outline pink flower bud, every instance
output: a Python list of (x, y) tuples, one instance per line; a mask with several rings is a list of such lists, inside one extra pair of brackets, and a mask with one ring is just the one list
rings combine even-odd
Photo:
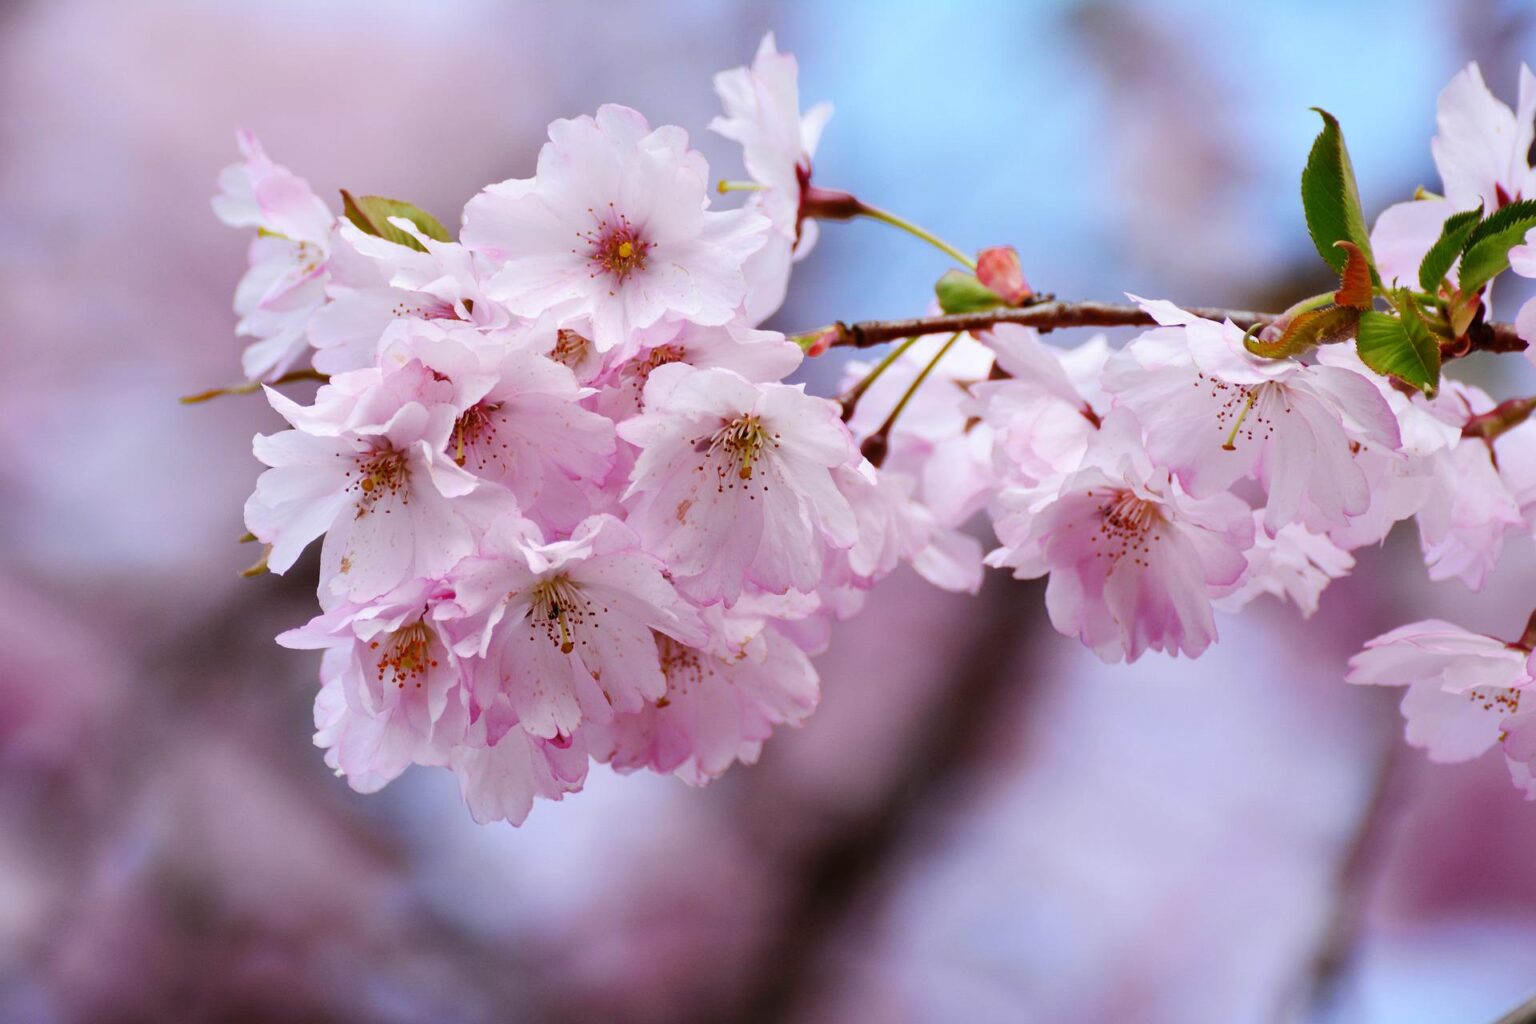
[(1034, 293), (1023, 275), (1019, 255), (1012, 246), (998, 246), (982, 250), (978, 256), (976, 273), (979, 281), (1010, 305), (1019, 305)]
[(841, 331), (839, 327), (835, 325), (812, 332), (796, 336), (792, 339), (804, 350), (807, 357), (815, 357), (825, 354), (840, 335)]

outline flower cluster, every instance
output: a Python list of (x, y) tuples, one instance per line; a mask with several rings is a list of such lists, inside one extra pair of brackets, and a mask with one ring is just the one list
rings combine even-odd
[(799, 222), (798, 195), (826, 109), (801, 119), (794, 62), (766, 40), (753, 66), (723, 73), (716, 82), (728, 116), (715, 127), (744, 145), (747, 167), (760, 184), (744, 207), (715, 209), (707, 166), (679, 127), (655, 127), (621, 105), (551, 125), (533, 177), (492, 184), (467, 204), (457, 241), (408, 205), (351, 196), (341, 218), (243, 134), (243, 162), (225, 171), (215, 209), (229, 224), (260, 227), (237, 298), (249, 375), (278, 383), (305, 359), (325, 380), (309, 406), (265, 389), (289, 428), (254, 440), (264, 471), (244, 511), (249, 531), (268, 547), (267, 568), (281, 574), (320, 537), (320, 615), (279, 642), (324, 651), (315, 725), (329, 765), (361, 791), (376, 790), (414, 763), (453, 770), (476, 819), (522, 821), (535, 797), (557, 798), (582, 786), (590, 759), (707, 782), (737, 761), (753, 761), (775, 726), (800, 723), (817, 705), (818, 679), (808, 657), (825, 645), (828, 623), (855, 613), (868, 586), (906, 560), (968, 559), (977, 572), (951, 572), (947, 583), (971, 588), (979, 576), (980, 544), (933, 524), (861, 456), (834, 403), (783, 382), (803, 360), (800, 346), (758, 326), (781, 302), (791, 262), (814, 238)]
[[(1342, 275), (1340, 290), (1299, 304), (1259, 333), (1161, 301), (1135, 299), (1147, 330), (1116, 351), (1103, 336), (1063, 349), (1018, 322), (911, 338), (878, 363), (851, 362), (841, 403), (811, 396), (785, 379), (846, 329), (789, 339), (760, 325), (781, 305), (792, 266), (815, 242), (816, 217), (872, 216), (908, 229), (966, 265), (940, 282), (941, 308), (1017, 310), (1037, 302), (1011, 248), (986, 249), (976, 261), (890, 215), (811, 184), (811, 156), (830, 111), (800, 112), (795, 62), (767, 38), (752, 64), (716, 76), (725, 112), (711, 127), (744, 147), (746, 203), (716, 209), (708, 169), (683, 132), (616, 105), (551, 125), (533, 177), (491, 185), (465, 205), (458, 239), (409, 203), (346, 195), (341, 218), (242, 135), (243, 162), (225, 171), (215, 209), (230, 224), (260, 228), (236, 300), (250, 374), (291, 428), (254, 440), (263, 472), (244, 514), (272, 572), (284, 572), (320, 537), (319, 616), (279, 642), (324, 650), (315, 726), (328, 763), (357, 789), (372, 792), (415, 763), (454, 771), (475, 819), (521, 821), (535, 799), (579, 790), (592, 760), (707, 782), (737, 761), (753, 762), (775, 726), (801, 723), (818, 701), (814, 656), (875, 582), (905, 562), (939, 587), (975, 592), (986, 563), (1045, 583), (1050, 622), (1107, 661), (1133, 661), (1148, 651), (1197, 657), (1217, 639), (1216, 615), (1272, 593), (1311, 615), (1324, 588), (1400, 521), (1415, 517), (1430, 578), (1483, 586), (1509, 534), (1536, 529), (1536, 400), (1498, 404), (1477, 388), (1439, 377), (1440, 355), (1465, 352), (1484, 323), (1489, 263), (1536, 274), (1536, 172), (1528, 165), (1536, 81), (1525, 71), (1518, 115), (1489, 95), (1473, 65), (1445, 90), (1434, 148), (1446, 193), (1388, 209), (1371, 235), (1308, 218), (1320, 251)], [(1409, 738), (1441, 759), (1468, 757), (1501, 742), (1520, 782), (1536, 794), (1536, 730), (1520, 710), (1529, 650), (1428, 621), (1378, 637), (1352, 665), (1351, 682), (1408, 685)], [(1307, 172), (1325, 177), (1331, 155), (1344, 206), (1354, 187), (1341, 140), (1324, 131)], [(324, 379), (310, 405), (297, 404), (274, 386), (305, 376)], [(989, 555), (967, 527), (985, 512), (999, 541)], [(1460, 253), (1460, 287), (1445, 278)]]

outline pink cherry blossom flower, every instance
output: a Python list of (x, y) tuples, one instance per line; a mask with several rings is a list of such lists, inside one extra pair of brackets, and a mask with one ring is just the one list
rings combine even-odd
[(816, 243), (817, 224), (802, 217), (802, 191), (810, 182), (812, 158), (832, 110), (830, 103), (820, 103), (801, 115), (797, 63), (793, 55), (777, 53), (773, 33), (768, 33), (762, 40), (752, 65), (717, 73), (713, 82), (726, 114), (711, 121), (710, 129), (742, 145), (746, 171), (762, 189), (751, 194), (747, 205), (764, 213), (772, 223), (772, 233), (763, 248), (749, 259), (747, 274), (749, 284), (746, 306), (748, 318), (756, 324), (776, 310), (783, 301), (792, 260), (803, 258)]
[(251, 380), (275, 378), (293, 367), (308, 349), (304, 329), (325, 300), (326, 264), (334, 217), (305, 181), (268, 159), (258, 140), (246, 131), (236, 136), (244, 161), (227, 167), (219, 177), (220, 193), (212, 202), (219, 219), (232, 226), (260, 229), (249, 250), (250, 267), (236, 289), (235, 310), (240, 317), (236, 333), (256, 338), (242, 356), (243, 370)]
[(536, 798), (558, 801), (567, 793), (579, 791), (586, 777), (589, 760), (586, 739), (582, 734), (560, 740), (543, 739), (513, 726), (492, 743), (462, 743), (449, 753), (448, 764), (459, 781), (461, 792), (474, 820), (482, 824), (503, 820), (517, 826), (525, 820)]
[(1268, 496), (1263, 524), (1271, 533), (1297, 520), (1317, 530), (1341, 525), (1370, 508), (1370, 493), (1366, 476), (1353, 457), (1359, 444), (1394, 454), (1402, 445), (1396, 418), (1375, 384), (1360, 374), (1341, 367), (1261, 360), (1246, 353), (1238, 327), (1198, 318), (1165, 302), (1141, 303), (1163, 326), (1144, 333), (1108, 362), (1104, 385), (1145, 424), (1147, 449), (1155, 462), (1170, 468), (1190, 494), (1205, 496), (1220, 492), (1247, 475), (1260, 480)]
[(1470, 438), (1434, 460), (1433, 486), (1416, 518), (1430, 580), (1460, 579), (1469, 589), (1480, 589), (1499, 561), (1506, 533), (1522, 525), (1519, 505), (1502, 480), (1484, 441)]
[(329, 292), (331, 301), (314, 315), (308, 326), (309, 340), (316, 350), (313, 363), (318, 371), (334, 374), (373, 365), (382, 340), (396, 320), (411, 319), (466, 323), (489, 332), (511, 326), (512, 319), (505, 309), (485, 295), (483, 281), (493, 269), (490, 262), (455, 243), (445, 243), (426, 237), (407, 220), (393, 217), (391, 224), (413, 235), (427, 251), (419, 251), (363, 232), (347, 221), (338, 226), (331, 250)]
[(979, 541), (962, 531), (939, 524), (932, 511), (913, 497), (918, 482), (913, 474), (887, 467), (877, 471), (865, 460), (856, 468), (840, 467), (833, 472), (839, 488), (849, 502), (859, 526), (857, 541), (843, 555), (846, 572), (829, 572), (829, 581), (867, 588), (887, 576), (904, 560), (924, 578), (942, 589), (975, 594), (983, 583), (984, 553)]
[(450, 751), (462, 739), (469, 720), (462, 668), (442, 633), (442, 622), (463, 615), (450, 587), (427, 580), (412, 580), (370, 603), (345, 603), (278, 637), (279, 644), (298, 649), (324, 649), (322, 688), (315, 703), (316, 744), (326, 750), (326, 763), (360, 792), (375, 792), (413, 764), (445, 765)]
[[(1536, 494), (1536, 424), (1524, 423), (1496, 437), (1492, 443), (1478, 437), (1457, 438), (1457, 443), (1436, 454), (1431, 461), (1432, 485), (1416, 516), (1425, 561), (1431, 580), (1458, 579), (1474, 590), (1482, 587), (1502, 556), (1504, 538), (1511, 531), (1528, 527)], [(1458, 424), (1493, 408), (1492, 399), (1478, 388), (1450, 380), (1435, 404)]]
[(568, 531), (593, 510), (593, 494), (613, 468), (616, 445), (613, 422), (579, 404), (585, 394), (567, 367), (532, 351), (485, 343), (473, 328), (444, 329), (434, 324), (416, 323), (406, 337), (386, 348), (383, 361), (419, 362), (436, 377), (456, 387), (452, 404), (457, 413), (445, 450), (451, 460), (477, 477), (508, 488), (523, 514), (545, 526)]
[(1017, 579), (1049, 575), (1045, 596), (1052, 625), (1064, 635), (1076, 636), (1105, 661), (1134, 660), (1149, 649), (1198, 657), (1217, 637), (1210, 600), (1236, 586), (1247, 566), (1244, 552), (1253, 544), (1253, 517), (1247, 505), (1227, 492), (1199, 498), (1186, 495), (1166, 470), (1154, 469), (1139, 447), (1138, 427), (1123, 411), (1108, 416), (1084, 467), (1052, 487), (1007, 489), (999, 496), (994, 520), (1001, 547), (988, 556), (988, 564), (1011, 567)]
[(728, 370), (671, 365), (654, 370), (645, 389), (645, 413), (619, 425), (620, 436), (641, 449), (624, 498), (631, 522), (649, 550), (664, 560), (686, 594), (702, 603), (736, 600), (747, 582), (774, 593), (815, 590), (830, 550), (849, 548), (858, 536), (852, 510), (832, 479), (831, 470), (852, 461), (856, 452), (833, 403), (805, 395), (800, 386), (753, 383)]
[(613, 516), (597, 515), (582, 522), (568, 540), (544, 542), (530, 524), (500, 522), (487, 531), (479, 554), (460, 565), (452, 577), (457, 592), (477, 623), (460, 637), (455, 648), (462, 656), (486, 659), (473, 673), (476, 703), (487, 708), (505, 695), (518, 722), (529, 734), (550, 739), (570, 736), (585, 721), (608, 721), (614, 712), (633, 712), (665, 695), (666, 685), (652, 633), (656, 631), (688, 644), (703, 639), (697, 613), (673, 590), (660, 561), (640, 549), (635, 533)]
[[(1261, 528), (1255, 531), (1253, 546), (1246, 551), (1247, 569), (1237, 589), (1216, 600), (1216, 606), (1226, 611), (1238, 611), (1261, 594), (1269, 594), (1295, 604), (1305, 618), (1316, 613), (1321, 593), (1332, 581), (1348, 575), (1355, 563), (1354, 558), (1325, 534), (1314, 533), (1298, 522), (1282, 526), (1272, 537)], [(1261, 525), (1262, 513), (1255, 512), (1256, 525)]]
[(462, 236), (467, 247), (502, 264), (486, 290), (517, 316), (534, 317), (558, 308), (564, 315), (591, 317), (594, 346), (603, 352), (623, 344), (632, 332), (667, 318), (722, 325), (735, 315), (747, 291), (742, 263), (763, 245), (768, 222), (754, 211), (709, 212), (708, 170), (702, 156), (688, 148), (686, 132), (670, 126), (652, 130), (640, 114), (623, 106), (605, 105), (595, 116), (552, 122), (534, 179), (508, 181), (488, 188), (467, 205)]
[(1375, 445), (1356, 442), (1355, 462), (1367, 478), (1371, 501), (1366, 511), (1326, 530), (1329, 539), (1346, 551), (1381, 542), (1395, 523), (1413, 517), (1430, 497), (1436, 476), (1435, 459), (1460, 443), (1467, 409), (1458, 398), (1466, 386), (1447, 378), (1435, 399), (1426, 399), (1422, 394), (1406, 395), (1385, 378), (1367, 369), (1351, 345), (1323, 346), (1317, 354), (1320, 363), (1351, 370), (1373, 383), (1391, 409), (1398, 422), (1401, 444), (1399, 452), (1383, 450)]
[[(1529, 650), (1438, 620), (1427, 620), (1397, 628), (1366, 643), (1365, 650), (1351, 659), (1347, 682), (1408, 687), (1402, 703), (1409, 744), (1425, 749), (1432, 762), (1451, 763), (1473, 759), (1500, 743), (1533, 683), (1527, 664)], [(1517, 752), (1526, 755), (1523, 742)], [(1530, 735), (1522, 728), (1522, 740)], [(1519, 717), (1530, 718), (1529, 710)]]
[(1372, 256), (1384, 280), (1415, 283), (1420, 262), (1441, 231), (1444, 221), (1455, 212), (1481, 207), (1487, 214), (1519, 198), (1536, 198), (1536, 172), (1530, 167), (1529, 156), (1536, 119), (1536, 76), (1523, 64), (1520, 70), (1516, 111), (1495, 97), (1485, 84), (1478, 64), (1474, 62), (1457, 74), (1440, 94), (1437, 109), (1438, 132), (1430, 146), (1443, 183), (1443, 196), (1392, 205), (1380, 215), (1371, 234)]
[(596, 756), (623, 772), (646, 768), (659, 772), (671, 772), (694, 786), (718, 777), (735, 762), (755, 764), (764, 742), (778, 725), (798, 726), (816, 707), (819, 696), (818, 676), (805, 653), (761, 619), (720, 613), (716, 605), (712, 643), (702, 647), (690, 647), (662, 634), (656, 637), (660, 663), (667, 685), (664, 697), (636, 712), (616, 715), (612, 723), (592, 729)]
[[(355, 601), (373, 599), (411, 578), (438, 578), (474, 549), (473, 534), (451, 501), (476, 487), (476, 478), (455, 464), (445, 451), (458, 414), (440, 391), (452, 385), (434, 380), (417, 365), (414, 372), (385, 376), (378, 370), (361, 370), (338, 378), (320, 390), (315, 407), (303, 408), (269, 388), (268, 402), (296, 428), (254, 438), (253, 452), (269, 469), (262, 474), (245, 508), (246, 525), (258, 539), (271, 546), (267, 564), (274, 573), (285, 572), (314, 538), (327, 534), (321, 561), (332, 590)], [(414, 388), (414, 393), (399, 394), (400, 387)]]
[(1037, 331), (1014, 325), (1000, 325), (982, 336), (982, 340), (997, 353), (998, 366), (1009, 375), (1006, 379), (982, 381), (969, 388), (973, 399), (962, 408), (989, 425), (995, 437), (993, 457), (998, 477), (1016, 485), (1030, 486), (1077, 469), (1110, 404), (1098, 381), (1110, 353), (1105, 336), (1099, 335), (1066, 352), (1041, 343)]
[(626, 418), (642, 410), (644, 387), (653, 371), (662, 366), (679, 363), (699, 368), (721, 368), (733, 371), (748, 381), (766, 383), (781, 381), (799, 367), (805, 356), (800, 347), (779, 332), (754, 329), (739, 320), (721, 326), (703, 326), (691, 323), (676, 325), (675, 332), (668, 338), (657, 337), (640, 349), (632, 358), (617, 365), (605, 380), (608, 392), (599, 403), (601, 410), (617, 419)]

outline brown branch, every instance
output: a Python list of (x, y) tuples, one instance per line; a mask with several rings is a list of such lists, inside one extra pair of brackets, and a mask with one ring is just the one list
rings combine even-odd
[[(839, 322), (823, 330), (832, 332), (831, 345), (865, 348), (908, 337), (983, 330), (999, 324), (1016, 324), (1033, 327), (1045, 332), (1063, 328), (1088, 327), (1154, 326), (1156, 321), (1137, 305), (1093, 302), (1045, 301), (1029, 306), (895, 320), (867, 321), (852, 323)], [(1525, 350), (1527, 344), (1518, 337), (1512, 324), (1488, 323), (1475, 325), (1466, 337), (1466, 351), (1512, 352)], [(1281, 314), (1205, 307), (1185, 307), (1187, 312), (1203, 318), (1217, 320), (1229, 319), (1242, 329), (1274, 323)]]

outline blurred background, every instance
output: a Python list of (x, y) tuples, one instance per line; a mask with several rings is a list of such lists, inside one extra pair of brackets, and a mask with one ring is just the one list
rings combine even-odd
[[(1492, 1020), (1536, 990), (1536, 810), (1510, 787), (1498, 757), (1437, 769), (1402, 744), (1395, 694), (1344, 686), (1344, 662), (1368, 636), (1434, 614), (1489, 633), (1517, 636), (1536, 594), (1534, 546), (1516, 540), (1486, 593), (1424, 582), (1413, 535), (1401, 530), (1329, 592), (1311, 623), (1266, 600), (1221, 625), (1224, 642), (1196, 663), (1154, 657), (1110, 669), (1045, 624), (1039, 587), (993, 578), (978, 599), (943, 595), (904, 573), (886, 583), (820, 661), (825, 701), (811, 722), (708, 789), (596, 770), (585, 791), (513, 828), (473, 825), (448, 773), (417, 770), (366, 799), (330, 776), (309, 739), (318, 657), (279, 649), (270, 638), (312, 614), (314, 569), (242, 581), (241, 505), (257, 473), (248, 440), (277, 421), (255, 396), (184, 408), (175, 397), (239, 377), (231, 300), (247, 238), (216, 223), (207, 203), (241, 125), (328, 198), (340, 187), (412, 199), (448, 221), (482, 184), (529, 173), (547, 121), (616, 100), (689, 128), (720, 176), (739, 176), (735, 154), (703, 130), (716, 108), (708, 75), (749, 61), (765, 29), (801, 58), (803, 97), (836, 102), (816, 178), (914, 218), (965, 248), (1014, 243), (1033, 285), (1070, 297), (1115, 299), (1122, 290), (1202, 304), (1275, 309), (1326, 284), (1302, 227), (1295, 183), (1323, 105), (1343, 120), (1370, 214), (1436, 180), (1428, 149), (1437, 90), (1471, 58), (1506, 99), (1536, 37), (1529, 5), (1496, 0), (967, 2), (320, 2), (0, 0), (0, 965), (0, 1022), (643, 1022), (1455, 1022)], [(877, 225), (827, 226), (776, 326), (920, 313), (943, 263)], [(1509, 366), (1467, 365), (1501, 398), (1533, 383), (1489, 378)], [(829, 360), (809, 378), (825, 394), (837, 374)]]

